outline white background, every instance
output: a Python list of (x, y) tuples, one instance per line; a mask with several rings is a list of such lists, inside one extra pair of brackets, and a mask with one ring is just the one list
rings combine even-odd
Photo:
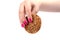
[(42, 22), (42, 24), (41, 28), (38, 33), (34, 34), (30, 34), (25, 31), (24, 28), (23, 29), (20, 25), (18, 13), (19, 9), (19, 6), (22, 1), (23, 0), (0, 0), (0, 40), (60, 40), (60, 13), (54, 12), (56, 13), (52, 12), (44, 12), (42, 11), (38, 12), (38, 14), (41, 18)]

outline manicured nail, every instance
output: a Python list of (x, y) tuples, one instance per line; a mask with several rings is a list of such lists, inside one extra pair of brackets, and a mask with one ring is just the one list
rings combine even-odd
[(25, 20), (24, 23), (26, 26), (28, 24), (27, 20)]
[(32, 18), (28, 18), (28, 20), (31, 24), (32, 21)]
[(26, 27), (25, 26), (24, 22), (23, 24), (21, 24), (22, 27)]

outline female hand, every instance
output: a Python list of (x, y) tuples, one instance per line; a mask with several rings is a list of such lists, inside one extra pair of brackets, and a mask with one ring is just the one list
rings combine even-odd
[(20, 4), (19, 15), (20, 22), (22, 27), (23, 27), (29, 23), (27, 21), (25, 16), (26, 14), (29, 22), (30, 22), (34, 21), (32, 19), (32, 13), (37, 13), (39, 10), (39, 6), (41, 5), (41, 1), (39, 0), (26, 0)]

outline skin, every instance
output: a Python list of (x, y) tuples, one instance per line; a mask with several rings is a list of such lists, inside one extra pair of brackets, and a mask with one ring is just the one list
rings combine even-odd
[[(25, 16), (26, 14), (29, 21), (30, 18), (30, 21), (28, 22), (32, 22), (33, 20), (32, 19), (32, 15), (33, 13), (37, 13), (39, 11), (43, 11), (56, 12), (60, 12), (60, 0), (23, 0), (25, 1), (20, 4), (19, 15), (20, 22), (22, 26), (26, 26), (24, 25), (29, 24), (28, 23)], [(25, 23), (24, 24), (24, 22), (25, 22)], [(23, 24), (23, 25), (22, 25), (22, 24)]]

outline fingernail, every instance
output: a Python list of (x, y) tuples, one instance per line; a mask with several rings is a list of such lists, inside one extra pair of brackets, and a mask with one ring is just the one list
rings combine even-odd
[(27, 20), (25, 20), (24, 23), (26, 26), (28, 24)]
[(22, 27), (26, 27), (25, 26), (24, 22), (23, 24), (21, 24)]
[(32, 21), (32, 18), (28, 18), (28, 20), (31, 24)]

